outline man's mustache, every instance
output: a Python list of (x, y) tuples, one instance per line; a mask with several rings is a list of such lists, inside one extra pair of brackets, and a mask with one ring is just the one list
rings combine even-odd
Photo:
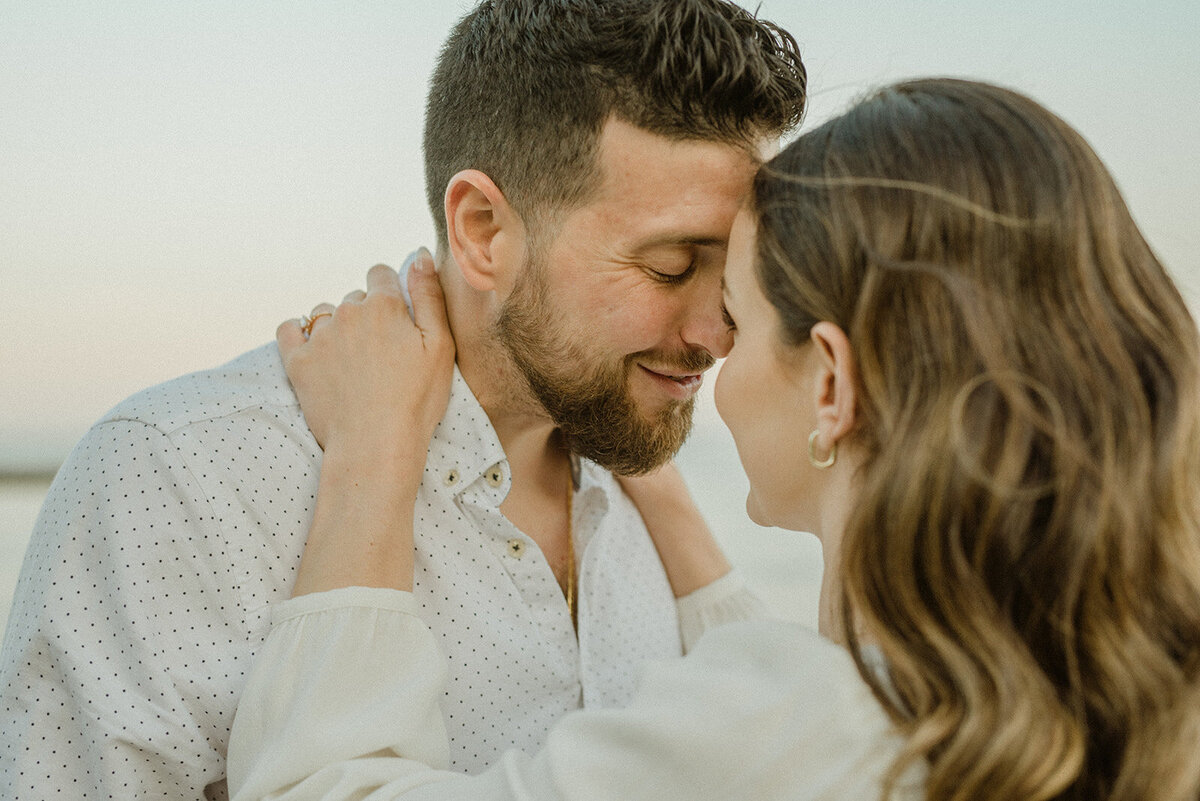
[(712, 367), (716, 360), (710, 353), (702, 349), (693, 349), (685, 351), (668, 352), (660, 351), (645, 351), (629, 356), (629, 361), (643, 364), (657, 372), (686, 374), (701, 373)]

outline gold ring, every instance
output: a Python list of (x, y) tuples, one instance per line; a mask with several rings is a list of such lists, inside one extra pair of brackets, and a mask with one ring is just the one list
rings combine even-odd
[(331, 312), (322, 312), (312, 316), (304, 315), (301, 319), (301, 330), (306, 339), (310, 337), (312, 332), (313, 326), (318, 319), (328, 316), (332, 316)]

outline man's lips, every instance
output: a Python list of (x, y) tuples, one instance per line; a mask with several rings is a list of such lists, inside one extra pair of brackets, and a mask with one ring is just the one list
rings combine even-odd
[(655, 370), (639, 364), (639, 368), (676, 399), (685, 400), (694, 395), (701, 385), (703, 380), (703, 374), (698, 372), (685, 372), (674, 370)]
[(651, 368), (645, 367), (646, 370), (660, 376), (678, 381), (685, 381), (702, 378), (702, 373), (698, 372), (681, 372), (675, 371), (655, 370)]

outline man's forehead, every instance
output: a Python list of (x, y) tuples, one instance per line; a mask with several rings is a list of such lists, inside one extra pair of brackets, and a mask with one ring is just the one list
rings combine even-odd
[(664, 190), (674, 187), (678, 191), (686, 191), (689, 187), (724, 188), (731, 184), (744, 191), (761, 161), (761, 155), (771, 146), (766, 142), (741, 145), (711, 140), (673, 138), (649, 131), (613, 117), (604, 125), (595, 159), (602, 191), (629, 191), (642, 187)]
[(647, 160), (636, 169), (628, 169), (628, 162), (602, 175), (600, 191), (593, 196), (590, 211), (624, 240), (638, 243), (640, 247), (726, 247), (733, 219), (749, 191), (754, 169), (751, 161), (742, 154), (693, 152), (689, 154), (666, 154), (662, 160)]

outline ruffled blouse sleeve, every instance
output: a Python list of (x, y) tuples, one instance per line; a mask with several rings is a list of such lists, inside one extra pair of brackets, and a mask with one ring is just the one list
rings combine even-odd
[(734, 569), (721, 578), (676, 600), (684, 653), (690, 652), (695, 644), (705, 632), (718, 626), (733, 622), (771, 619), (775, 617), (760, 598), (747, 584), (741, 573)]
[(895, 755), (898, 742), (885, 715), (843, 650), (796, 624), (761, 621), (723, 625), (703, 638), (688, 657), (649, 664), (634, 700), (624, 709), (584, 710), (568, 714), (552, 730), (542, 751), (532, 756), (512, 750), (483, 774), (471, 776), (447, 772), (447, 742), (439, 706), (447, 675), (434, 636), (417, 616), (413, 596), (394, 590), (351, 588), (299, 597), (280, 606), (276, 623), (252, 672), (234, 723), (227, 764), (233, 799), (442, 801), (468, 798), (478, 801), (575, 801), (609, 799), (660, 801), (805, 801), (879, 797), (880, 779)]

